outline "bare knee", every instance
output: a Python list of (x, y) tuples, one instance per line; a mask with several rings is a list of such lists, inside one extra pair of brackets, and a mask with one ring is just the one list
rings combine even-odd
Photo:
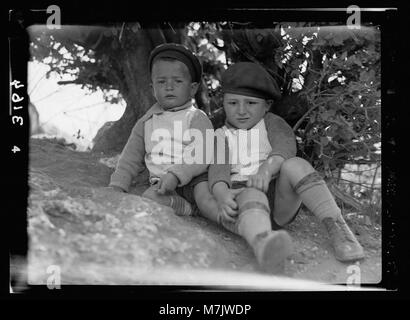
[(262, 192), (263, 195), (263, 192), (253, 187), (246, 187), (238, 196), (238, 197), (242, 197), (251, 198), (259, 197)]
[(247, 187), (238, 195), (236, 199), (239, 208), (245, 205), (246, 203), (251, 202), (257, 202), (263, 204), (269, 208), (268, 200), (266, 194), (263, 192), (255, 188), (251, 188)]
[(194, 197), (195, 201), (200, 208), (204, 205), (215, 201), (214, 196), (210, 193), (207, 180), (206, 182), (201, 182), (194, 186)]
[(298, 157), (293, 157), (286, 160), (282, 163), (280, 171), (281, 171), (281, 174), (284, 174), (290, 177), (294, 177), (294, 178), (298, 179), (306, 175), (315, 171), (315, 170), (311, 165), (309, 162), (302, 158)]

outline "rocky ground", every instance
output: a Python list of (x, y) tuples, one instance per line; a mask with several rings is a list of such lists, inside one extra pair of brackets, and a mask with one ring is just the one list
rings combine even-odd
[[(199, 217), (179, 217), (170, 209), (138, 196), (144, 188), (142, 177), (129, 195), (105, 191), (112, 171), (113, 160), (107, 155), (75, 151), (57, 141), (32, 139), (30, 143), (30, 190), (28, 214), (29, 254), (29, 282), (33, 284), (46, 283), (48, 275), (47, 269), (51, 264), (61, 267), (61, 280), (63, 284), (111, 284), (174, 283), (195, 274), (195, 270), (218, 270), (224, 279), (224, 272), (243, 271), (253, 274), (260, 274), (251, 251), (242, 239)], [(293, 238), (295, 247), (294, 252), (286, 261), (285, 275), (294, 279), (312, 280), (330, 284), (345, 283), (351, 274), (350, 265), (335, 260), (328, 242), (325, 230), (310, 213), (302, 212), (287, 229)], [(381, 280), (381, 226), (365, 224), (356, 214), (347, 220), (365, 249), (367, 258), (359, 262), (361, 283), (376, 284)], [(173, 278), (165, 273), (160, 274), (154, 270), (172, 270), (176, 270)]]

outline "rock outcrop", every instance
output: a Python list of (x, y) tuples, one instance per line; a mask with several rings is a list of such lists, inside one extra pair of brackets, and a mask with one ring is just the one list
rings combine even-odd
[[(30, 243), (29, 260), (29, 280), (33, 283), (44, 282), (48, 275), (46, 271), (51, 264), (61, 267), (62, 283), (116, 283), (123, 275), (113, 279), (111, 274), (107, 279), (105, 274), (97, 274), (91, 270), (85, 270), (80, 267), (86, 265), (90, 268), (120, 270), (146, 270), (164, 267), (176, 267), (181, 269), (201, 268), (232, 269), (239, 268), (252, 270), (254, 267), (252, 253), (241, 239), (216, 227), (212, 223), (198, 217), (180, 217), (174, 214), (173, 210), (137, 195), (144, 185), (133, 186), (133, 195), (107, 191), (104, 187), (108, 184), (112, 168), (101, 163), (98, 157), (89, 153), (78, 153), (46, 140), (31, 140), (29, 183), (30, 189), (28, 214)], [(229, 260), (230, 254), (241, 251), (244, 256), (239, 266)], [(230, 242), (232, 237), (236, 237), (237, 243)], [(128, 275), (127, 281), (131, 280), (133, 275)], [(90, 279), (90, 273), (95, 274)]]

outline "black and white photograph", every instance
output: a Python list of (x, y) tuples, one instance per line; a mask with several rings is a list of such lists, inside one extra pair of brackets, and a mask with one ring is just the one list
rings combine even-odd
[[(339, 18), (333, 21), (325, 15), (333, 10), (310, 9), (315, 15), (311, 21), (307, 13), (296, 20), (272, 9), (272, 19), (264, 9), (262, 18), (246, 9), (223, 15), (206, 19), (121, 20), (117, 18), (98, 23), (66, 24), (64, 6), (51, 5), (43, 10), (44, 22), (33, 20), (24, 29), (28, 55), (21, 67), (27, 66), (27, 79), (16, 79), (10, 65), (10, 121), (13, 129), (27, 132), (28, 149), (12, 142), (13, 154), (27, 152), (27, 208), (26, 212), (27, 254), (23, 259), (11, 254), (11, 277), (23, 271), (23, 278), (10, 292), (41, 286), (50, 290), (64, 290), (64, 286), (162, 286), (240, 291), (339, 291), (384, 290), (385, 252), (391, 244), (383, 237), (390, 225), (383, 216), (392, 199), (386, 199), (384, 159), (389, 160), (382, 145), (383, 109), (392, 108), (384, 99), (387, 90), (382, 55), (383, 28), (380, 22), (365, 18), (366, 9), (355, 5), (337, 10)], [(170, 314), (177, 311), (168, 306), (162, 312)], [(381, 15), (396, 9), (374, 10)], [(323, 21), (317, 18), (323, 12)]]

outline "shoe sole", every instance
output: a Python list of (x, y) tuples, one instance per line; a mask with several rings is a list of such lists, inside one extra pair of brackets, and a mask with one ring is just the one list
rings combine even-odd
[(270, 239), (268, 239), (262, 254), (261, 269), (265, 272), (275, 274), (279, 274), (284, 273), (285, 260), (291, 253), (293, 248), (291, 236), (284, 230), (279, 230), (270, 235)]
[(336, 259), (341, 262), (349, 262), (354, 261), (361, 260), (365, 258), (364, 252), (362, 252), (362, 253), (354, 255), (347, 257), (341, 257), (335, 256)]

